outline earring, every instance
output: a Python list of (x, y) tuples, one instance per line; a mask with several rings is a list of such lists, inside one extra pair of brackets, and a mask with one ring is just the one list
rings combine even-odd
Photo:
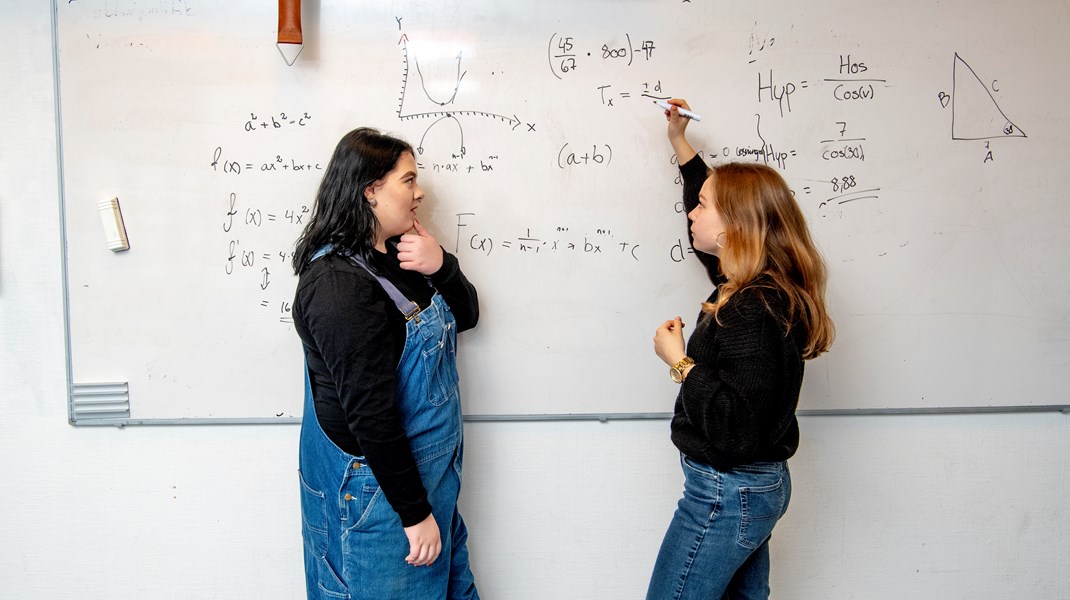
[(370, 198), (369, 197), (368, 202), (371, 207), (375, 207), (377, 204), (377, 200), (376, 202), (375, 198)]
[(717, 236), (715, 242), (718, 248), (723, 249), (725, 248), (723, 238), (726, 238), (726, 232), (722, 231)]

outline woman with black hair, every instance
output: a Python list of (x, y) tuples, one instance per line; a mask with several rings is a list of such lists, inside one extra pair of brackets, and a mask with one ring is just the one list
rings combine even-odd
[(311, 598), (421, 598), (478, 599), (468, 559), (467, 530), (457, 509), (462, 455), (462, 426), (455, 353), (457, 332), (475, 327), (479, 314), (476, 290), (462, 274), (457, 262), (415, 218), (424, 195), (417, 181), (417, 167), (410, 144), (367, 127), (348, 132), (338, 143), (320, 185), (311, 218), (297, 243), (293, 266), (299, 280), (293, 307), (294, 324), (303, 344), (306, 367), (305, 403), (300, 442), (300, 481), (307, 595)]

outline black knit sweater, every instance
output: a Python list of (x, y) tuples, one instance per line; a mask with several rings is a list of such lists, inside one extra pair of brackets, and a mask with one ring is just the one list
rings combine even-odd
[[(681, 387), (675, 405), (671, 428), (672, 441), (688, 457), (722, 470), (754, 462), (786, 460), (796, 452), (799, 441), (798, 423), (795, 416), (804, 370), (802, 353), (806, 338), (798, 325), (785, 331), (786, 300), (764, 277), (735, 292), (719, 312), (719, 323), (712, 315), (700, 313), (696, 326), (687, 343), (687, 355), (696, 360)], [(707, 167), (697, 155), (681, 167), (686, 213), (698, 204), (698, 192), (707, 176)], [(716, 256), (695, 251), (715, 286), (724, 282)], [(718, 292), (715, 288), (707, 301), (716, 301)]]

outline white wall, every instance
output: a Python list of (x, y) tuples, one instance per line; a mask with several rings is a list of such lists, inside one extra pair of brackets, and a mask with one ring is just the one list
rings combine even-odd
[[(297, 426), (75, 428), (66, 424), (65, 363), (49, 9), (46, 2), (2, 1), (0, 95), (4, 125), (0, 145), (0, 445), (0, 598), (174, 599), (255, 598), (271, 600), (303, 597), (298, 502), (295, 486)], [(975, 416), (815, 417), (802, 419), (802, 449), (791, 463), (795, 491), (790, 512), (774, 534), (773, 596), (780, 599), (1021, 598), (1070, 598), (1070, 416), (1049, 413)], [(469, 523), (474, 564), (484, 598), (489, 600), (642, 598), (656, 550), (679, 493), (681, 478), (665, 421), (592, 423), (469, 423), (463, 508)]]

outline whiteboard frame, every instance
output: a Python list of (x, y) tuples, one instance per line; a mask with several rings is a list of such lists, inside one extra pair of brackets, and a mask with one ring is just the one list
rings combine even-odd
[[(800, 410), (796, 414), (801, 417), (848, 416), (899, 416), (1027, 413), (1055, 412), (1070, 416), (1070, 405), (1023, 405), (1019, 406), (981, 406), (975, 407), (856, 409)], [(132, 419), (81, 419), (70, 423), (75, 426), (112, 426), (120, 428), (128, 426), (194, 426), (209, 425), (220, 426), (243, 425), (300, 425), (301, 418), (246, 418)], [(603, 423), (613, 421), (670, 420), (673, 413), (601, 413), (494, 415), (464, 415), (463, 420), (468, 423), (493, 422), (550, 422), (573, 421), (597, 421)]]

